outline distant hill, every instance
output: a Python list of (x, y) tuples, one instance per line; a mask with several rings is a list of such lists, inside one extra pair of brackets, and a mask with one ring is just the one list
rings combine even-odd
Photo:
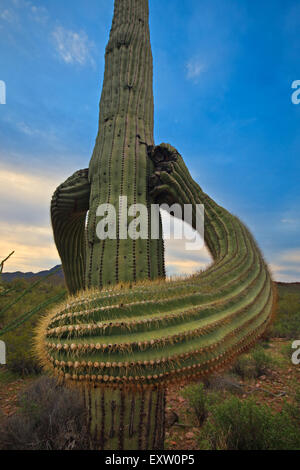
[(300, 282), (289, 282), (291, 283), (283, 282), (277, 282), (275, 283), (279, 286), (292, 286), (300, 288)]
[(10, 282), (17, 279), (24, 279), (30, 281), (35, 281), (50, 274), (57, 269), (59, 270), (48, 279), (52, 284), (55, 283), (55, 284), (64, 283), (64, 276), (61, 264), (54, 267), (48, 270), (41, 271), (37, 273), (29, 272), (22, 272), (18, 271), (16, 272), (12, 272), (2, 273), (1, 278), (2, 282)]
[[(64, 284), (64, 275), (61, 264), (54, 267), (48, 270), (41, 271), (37, 273), (27, 272), (25, 273), (20, 271), (8, 273), (2, 273), (1, 278), (2, 282), (10, 282), (16, 279), (24, 279), (30, 281), (35, 281), (42, 277), (46, 277), (49, 274), (57, 269), (60, 269), (48, 279), (51, 284)], [(281, 282), (275, 282), (279, 287), (293, 289), (300, 289), (300, 282), (293, 282), (289, 283)]]

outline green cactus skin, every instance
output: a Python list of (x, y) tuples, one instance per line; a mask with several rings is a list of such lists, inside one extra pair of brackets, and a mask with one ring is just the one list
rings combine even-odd
[[(116, 0), (113, 23), (106, 53), (106, 67), (100, 107), (99, 132), (89, 170), (78, 172), (57, 189), (52, 201), (52, 221), (56, 243), (62, 260), (68, 288), (71, 294), (76, 294), (44, 317), (39, 326), (36, 349), (41, 361), (47, 369), (69, 384), (82, 387), (85, 395), (91, 432), (99, 449), (149, 449), (163, 447), (165, 387), (172, 382), (187, 383), (224, 368), (237, 355), (249, 348), (263, 334), (271, 320), (276, 300), (276, 293), (266, 264), (250, 232), (239, 220), (208, 197), (191, 177), (180, 154), (169, 143), (154, 147), (153, 137), (152, 59), (149, 36), (147, 0)], [(117, 204), (120, 195), (127, 195), (129, 204), (152, 203), (205, 204), (205, 242), (215, 262), (205, 271), (189, 278), (172, 281), (164, 281), (164, 256), (163, 241), (112, 240), (103, 242), (96, 239), (96, 208), (103, 202)], [(89, 209), (87, 233), (85, 237), (85, 218)], [(196, 228), (194, 214), (192, 227)]]
[(89, 411), (88, 415), (90, 422), (90, 432), (95, 448), (106, 450), (116, 449), (121, 450), (131, 450), (162, 449), (164, 444), (165, 424), (165, 406), (166, 394), (165, 389), (161, 387), (157, 388), (153, 387), (148, 388), (144, 387), (139, 390), (132, 388), (109, 389), (108, 387), (96, 388), (89, 387), (84, 387), (84, 395), (86, 407)]

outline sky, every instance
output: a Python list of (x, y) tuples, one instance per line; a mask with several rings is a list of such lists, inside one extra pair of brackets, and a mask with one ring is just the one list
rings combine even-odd
[[(253, 232), (277, 281), (300, 281), (300, 105), (292, 103), (292, 83), (300, 78), (300, 2), (296, 0), (150, 0), (150, 26), (154, 65), (155, 143), (169, 142), (179, 150), (195, 179), (205, 191), (221, 205), (241, 218)], [(94, 146), (98, 125), (98, 110), (104, 70), (104, 52), (111, 24), (113, 9), (113, 0), (0, 0), (0, 80), (6, 84), (6, 104), (0, 104), (0, 259), (13, 250), (17, 251), (5, 267), (5, 271), (37, 271), (49, 268), (59, 263), (50, 225), (49, 207), (51, 196), (57, 186), (78, 169), (87, 168)], [(169, 274), (190, 273), (209, 264), (211, 260), (206, 250), (186, 253), (182, 241), (174, 240), (167, 243), (167, 265)]]

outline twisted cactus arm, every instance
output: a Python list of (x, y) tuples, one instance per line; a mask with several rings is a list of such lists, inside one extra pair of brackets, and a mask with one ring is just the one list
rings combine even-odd
[(66, 381), (83, 386), (93, 437), (101, 449), (136, 449), (161, 448), (163, 444), (165, 388), (170, 383), (187, 383), (223, 368), (238, 354), (248, 349), (264, 332), (272, 317), (276, 299), (276, 293), (267, 267), (253, 238), (247, 229), (239, 220), (208, 197), (192, 179), (179, 153), (169, 145), (164, 144), (149, 150), (149, 154), (156, 167), (151, 181), (152, 195), (157, 202), (188, 204), (204, 204), (206, 219), (205, 241), (214, 259), (213, 265), (203, 273), (175, 282), (157, 281), (138, 283), (133, 286), (124, 286), (102, 291), (87, 291), (63, 304), (44, 319), (41, 324), (38, 345), (39, 356), (46, 367)]
[(61, 258), (67, 286), (70, 293), (74, 293), (85, 288), (85, 272), (86, 250), (85, 222), (88, 209), (89, 209), (90, 185), (88, 179), (88, 169), (78, 171), (57, 188), (52, 198), (51, 207), (51, 218), (55, 242)]
[(46, 349), (49, 363), (69, 380), (122, 384), (148, 384), (190, 380), (222, 367), (238, 353), (250, 346), (265, 330), (271, 318), (275, 300), (272, 281), (267, 267), (253, 238), (247, 229), (239, 220), (208, 197), (192, 179), (180, 155), (172, 148), (164, 144), (176, 157), (176, 161), (162, 162), (169, 165), (168, 172), (163, 170), (160, 162), (154, 175), (155, 186), (152, 192), (156, 200), (182, 203), (205, 204), (206, 224), (206, 242), (214, 258), (214, 264), (205, 272), (177, 282), (151, 283), (134, 287), (85, 294), (66, 306), (48, 320)]

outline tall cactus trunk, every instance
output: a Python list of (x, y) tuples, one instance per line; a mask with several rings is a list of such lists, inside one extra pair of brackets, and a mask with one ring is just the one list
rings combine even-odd
[[(98, 206), (110, 204), (121, 211), (125, 207), (119, 207), (120, 196), (127, 196), (127, 206), (142, 204), (149, 209), (153, 201), (150, 195), (150, 176), (154, 170), (154, 164), (148, 156), (148, 148), (154, 146), (153, 133), (153, 65), (150, 41), (148, 0), (115, 0), (113, 20), (105, 56), (105, 70), (102, 94), (100, 104), (99, 129), (89, 169), (77, 172), (56, 190), (52, 202), (51, 212), (55, 239), (63, 264), (66, 281), (69, 291), (74, 294), (79, 290), (93, 287), (98, 288), (123, 282), (135, 282), (139, 280), (165, 278), (164, 251), (161, 220), (159, 216), (158, 239), (122, 239), (119, 229), (119, 215), (118, 210), (116, 239), (99, 240), (96, 232)], [(162, 448), (164, 437), (163, 419), (164, 409), (164, 390), (135, 389), (135, 395), (109, 389), (88, 386), (85, 390), (90, 427), (95, 447), (104, 449), (135, 449)], [(132, 429), (123, 428), (124, 412), (132, 425)], [(84, 225), (87, 212), (89, 210), (87, 233)], [(148, 220), (148, 232), (151, 233), (151, 216)], [(142, 425), (144, 418), (148, 424)]]
[[(113, 21), (108, 44), (106, 49), (104, 82), (100, 105), (99, 130), (89, 169), (89, 178), (91, 186), (88, 225), (88, 246), (86, 264), (86, 287), (100, 287), (125, 281), (135, 281), (148, 278), (153, 279), (164, 276), (164, 252), (161, 229), (159, 240), (143, 240), (121, 239), (118, 218), (116, 239), (99, 240), (96, 233), (97, 211), (100, 204), (112, 204), (115, 208), (119, 208), (119, 196), (127, 196), (128, 206), (142, 204), (149, 207), (152, 201), (149, 192), (149, 177), (153, 170), (153, 165), (147, 156), (147, 145), (153, 145), (153, 70), (148, 19), (148, 0), (116, 0)], [(149, 217), (149, 230), (151, 230), (151, 221)]]
[(155, 387), (124, 389), (125, 388), (113, 389), (107, 386), (97, 387), (89, 387), (84, 388), (84, 395), (87, 411), (88, 409), (88, 422), (94, 450), (140, 450), (157, 449), (161, 450), (164, 448), (165, 428), (165, 389), (161, 387)]
[[(150, 176), (154, 170), (153, 162), (148, 158), (147, 147), (154, 146), (153, 129), (154, 114), (153, 95), (153, 64), (150, 40), (148, 0), (115, 0), (114, 15), (105, 55), (105, 70), (102, 94), (100, 104), (99, 128), (95, 146), (89, 168), (89, 179), (91, 187), (88, 223), (86, 269), (86, 287), (99, 287), (116, 284), (122, 281), (136, 281), (144, 279), (154, 279), (165, 276), (162, 228), (160, 220), (160, 238), (154, 241), (149, 237), (145, 240), (122, 239), (119, 230), (119, 216), (124, 207), (119, 207), (120, 197), (126, 196), (128, 205), (144, 204), (149, 209), (152, 202), (149, 192)], [(114, 391), (103, 388), (90, 388), (87, 395), (93, 402), (88, 405), (91, 433), (94, 438), (95, 447), (112, 450), (162, 448), (164, 440), (164, 429), (162, 425), (164, 418), (164, 391), (135, 390), (129, 394), (122, 389)], [(110, 204), (119, 209), (117, 216), (117, 228), (116, 239), (99, 240), (96, 233), (97, 209), (101, 204)], [(151, 231), (151, 219), (148, 218), (148, 230)]]

